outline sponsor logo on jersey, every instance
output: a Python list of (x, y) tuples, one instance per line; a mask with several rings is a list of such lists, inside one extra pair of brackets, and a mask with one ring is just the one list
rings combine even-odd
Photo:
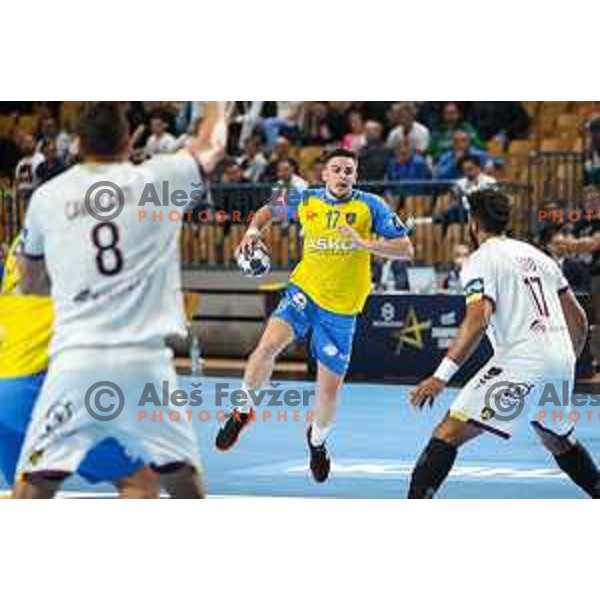
[(399, 215), (394, 215), (391, 217), (391, 221), (393, 228), (395, 228), (398, 232), (402, 232), (406, 230), (406, 229), (402, 221), (398, 216)]
[(486, 383), (492, 379), (498, 377), (503, 371), (503, 369), (496, 367), (491, 367), (481, 378), (477, 384), (476, 383), (475, 389), (478, 389)]
[(303, 311), (306, 307), (308, 301), (306, 295), (300, 292), (295, 292), (291, 299), (292, 306), (297, 310)]
[(548, 329), (547, 323), (542, 320), (538, 319), (537, 318), (530, 326), (530, 330), (535, 333), (546, 333)]
[(494, 410), (490, 407), (487, 406), (482, 409), (480, 416), (483, 421), (491, 420), (494, 416)]
[(347, 252), (351, 252), (357, 249), (357, 248), (353, 240), (326, 238), (307, 238), (305, 242), (305, 249), (315, 251), (340, 252), (342, 253)]
[(328, 356), (333, 357), (337, 355), (338, 351), (336, 347), (332, 344), (328, 344), (323, 347), (323, 352)]

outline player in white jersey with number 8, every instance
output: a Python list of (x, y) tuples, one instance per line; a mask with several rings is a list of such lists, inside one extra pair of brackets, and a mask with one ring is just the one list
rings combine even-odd
[(557, 265), (552, 259), (530, 245), (504, 236), (511, 219), (511, 200), (495, 188), (474, 193), (468, 197), (471, 211), (469, 226), (472, 242), (477, 249), (470, 257), (460, 273), (467, 304), (466, 315), (455, 341), (434, 375), (419, 384), (411, 394), (411, 403), (418, 408), (431, 404), (477, 346), (487, 330), (494, 349), (494, 356), (462, 389), (447, 415), (434, 431), (431, 439), (419, 458), (413, 472), (409, 492), (409, 498), (432, 498), (453, 467), (459, 447), (486, 431), (509, 439), (519, 416), (525, 416), (561, 469), (591, 497), (600, 498), (600, 473), (586, 449), (573, 437), (573, 423), (566, 419), (543, 418), (552, 412), (544, 409), (543, 400), (551, 394), (561, 396), (566, 389), (569, 403), (573, 387), (576, 358), (583, 349), (588, 329), (586, 316)]
[[(26, 215), (24, 242), (24, 288), (31, 293), (41, 293), (49, 280), (55, 313), (54, 332), (50, 349), (50, 367), (28, 429), (18, 467), (14, 495), (21, 498), (51, 497), (97, 443), (109, 436), (118, 439), (126, 449), (152, 467), (171, 497), (204, 497), (198, 449), (191, 421), (184, 419), (183, 408), (169, 406), (161, 420), (140, 419), (140, 399), (149, 384), (159, 392), (166, 381), (172, 390), (178, 386), (171, 353), (165, 345), (165, 338), (186, 332), (180, 277), (179, 239), (184, 210), (202, 185), (202, 172), (211, 171), (223, 152), (225, 125), (221, 103), (205, 103), (203, 123), (187, 149), (175, 155), (162, 155), (136, 167), (128, 161), (128, 127), (122, 104), (105, 102), (90, 104), (80, 122), (79, 132), (84, 161), (35, 191)], [(149, 195), (150, 185), (161, 200), (160, 206), (142, 204)], [(140, 210), (154, 211), (162, 216), (142, 219)], [(169, 197), (162, 197), (164, 182), (168, 182)]]

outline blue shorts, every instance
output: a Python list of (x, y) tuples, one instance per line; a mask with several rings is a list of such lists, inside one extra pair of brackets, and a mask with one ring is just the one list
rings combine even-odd
[(317, 360), (337, 375), (345, 375), (349, 365), (356, 322), (356, 316), (342, 315), (321, 308), (298, 287), (290, 284), (273, 315), (288, 322), (292, 326), (296, 338), (303, 339), (310, 330), (312, 332), (310, 348), (313, 355)]
[[(44, 373), (25, 377), (5, 379), (0, 378), (0, 473), (8, 484), (12, 486), (21, 449), (34, 406), (45, 377)], [(131, 475), (145, 464), (140, 460), (134, 460), (128, 456), (125, 449), (115, 439), (107, 438), (92, 449), (87, 455), (76, 472), (91, 484), (107, 481), (114, 481)]]

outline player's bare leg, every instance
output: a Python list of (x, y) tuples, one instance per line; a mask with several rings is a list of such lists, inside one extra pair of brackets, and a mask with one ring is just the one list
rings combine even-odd
[(154, 469), (159, 473), (161, 486), (165, 489), (171, 498), (176, 499), (204, 499), (206, 496), (206, 490), (201, 477), (197, 470), (192, 465), (185, 463), (173, 463)]
[(235, 408), (220, 429), (216, 438), (216, 447), (222, 451), (228, 450), (234, 445), (243, 429), (250, 421), (252, 417), (252, 401), (249, 395), (250, 391), (259, 390), (267, 385), (271, 378), (277, 357), (294, 340), (294, 331), (287, 321), (273, 316), (269, 321), (261, 338), (258, 345), (249, 358), (245, 370), (242, 387), (248, 397), (246, 404)]
[(480, 428), (473, 424), (461, 421), (447, 415), (434, 431), (428, 444), (419, 457), (412, 474), (408, 495), (409, 499), (428, 499), (433, 497), (448, 475), (455, 461), (459, 448), (467, 442), (479, 436), (483, 432)]
[(160, 491), (160, 480), (157, 474), (149, 467), (143, 467), (128, 477), (118, 480), (114, 484), (118, 491), (120, 499), (155, 499), (159, 497)]
[(307, 430), (307, 439), (310, 455), (310, 468), (315, 481), (320, 483), (326, 481), (329, 475), (331, 463), (326, 444), (326, 439), (336, 414), (339, 393), (344, 380), (344, 376), (335, 374), (319, 361), (317, 373), (317, 395), (315, 409), (315, 418)]
[(567, 474), (572, 481), (592, 498), (600, 500), (600, 471), (585, 447), (571, 435), (566, 437), (561, 437), (541, 427), (536, 423), (532, 423), (533, 429), (538, 435), (543, 445), (553, 456), (560, 469)]
[(15, 481), (12, 492), (12, 499), (52, 499), (60, 489), (65, 479), (69, 477), (70, 473), (57, 472), (45, 473), (25, 474), (17, 479)]
[(266, 385), (270, 381), (277, 357), (294, 339), (294, 333), (292, 328), (288, 322), (276, 317), (272, 317), (269, 321), (261, 338), (258, 345), (249, 358), (245, 371), (243, 382), (245, 387), (251, 390), (260, 389)]

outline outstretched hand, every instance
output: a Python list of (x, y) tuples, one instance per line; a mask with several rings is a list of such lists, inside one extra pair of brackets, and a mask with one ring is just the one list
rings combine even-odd
[(410, 393), (410, 402), (415, 408), (420, 409), (428, 405), (432, 408), (435, 398), (446, 388), (446, 383), (440, 379), (433, 377), (429, 377), (418, 384)]

